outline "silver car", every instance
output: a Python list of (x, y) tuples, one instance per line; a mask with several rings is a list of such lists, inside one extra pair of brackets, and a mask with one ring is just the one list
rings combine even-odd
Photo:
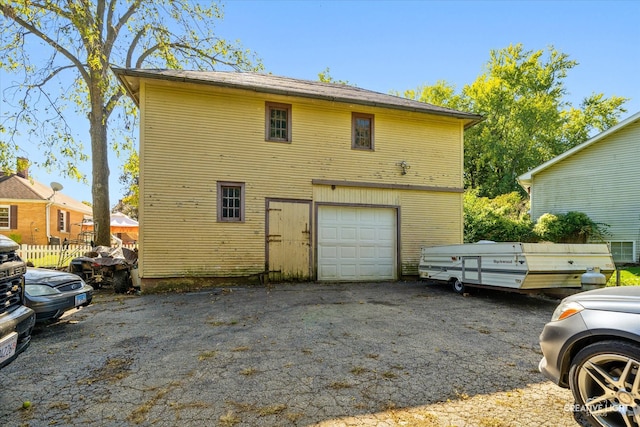
[(25, 293), (26, 305), (36, 313), (36, 321), (56, 321), (66, 312), (73, 309), (89, 305), (92, 301), (93, 287), (87, 284), (77, 275), (62, 271), (28, 267), (24, 276), (25, 282)]
[(625, 286), (604, 288), (580, 293), (565, 298), (556, 309), (550, 322), (546, 324), (540, 336), (540, 345), (544, 356), (539, 365), (539, 370), (548, 378), (560, 386), (571, 389), (576, 402), (571, 408), (579, 419), (585, 417), (595, 426), (640, 426), (640, 286)]

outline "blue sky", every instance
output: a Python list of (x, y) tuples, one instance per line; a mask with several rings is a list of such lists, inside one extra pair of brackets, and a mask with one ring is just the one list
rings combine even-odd
[[(567, 100), (577, 106), (580, 100), (594, 92), (631, 98), (622, 119), (640, 111), (640, 1), (252, 1), (225, 1), (224, 19), (217, 27), (219, 36), (231, 40), (238, 40), (261, 57), (268, 73), (317, 81), (318, 73), (329, 67), (331, 76), (363, 88), (385, 93), (410, 89), (444, 80), (460, 89), (476, 79), (489, 59), (489, 50), (505, 48), (510, 44), (522, 43), (526, 50), (540, 50), (552, 46), (580, 64), (569, 72), (565, 82), (569, 93)], [(32, 168), (31, 175), (41, 182), (59, 181), (65, 186), (63, 193), (80, 200), (91, 200), (91, 188)], [(112, 158), (110, 186), (112, 206), (122, 197), (123, 191), (118, 181), (121, 164)], [(83, 167), (90, 178), (90, 162)]]

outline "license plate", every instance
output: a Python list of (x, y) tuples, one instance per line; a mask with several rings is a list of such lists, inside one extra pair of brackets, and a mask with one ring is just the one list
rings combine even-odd
[(75, 296), (75, 305), (76, 307), (86, 303), (87, 301), (87, 295), (88, 294), (84, 293)]
[(0, 341), (0, 363), (8, 359), (14, 355), (16, 350), (18, 334), (15, 332), (13, 332), (1, 340)]

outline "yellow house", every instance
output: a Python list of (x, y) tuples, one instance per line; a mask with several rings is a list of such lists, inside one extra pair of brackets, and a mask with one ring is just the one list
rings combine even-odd
[(266, 277), (270, 280), (364, 281), (393, 280), (416, 275), (422, 245), (438, 245), (462, 242), (463, 130), (481, 120), (479, 116), (349, 86), (250, 73), (165, 70), (113, 69), (140, 110), (140, 198), (139, 273), (143, 290), (198, 285), (214, 282), (214, 278)]
[(65, 240), (72, 241), (77, 240), (81, 231), (81, 225), (84, 220), (92, 217), (92, 208), (58, 191), (55, 185), (49, 186), (29, 178), (27, 168), (23, 168), (15, 174), (0, 174), (0, 233), (22, 244), (41, 245), (52, 243), (60, 243)]

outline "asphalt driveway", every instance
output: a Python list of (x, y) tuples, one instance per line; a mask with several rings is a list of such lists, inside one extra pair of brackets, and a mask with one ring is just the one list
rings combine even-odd
[[(573, 401), (570, 393), (546, 381), (536, 369), (541, 356), (537, 337), (558, 301), (489, 291), (463, 298), (444, 287), (428, 286), (421, 282), (358, 284), (307, 284), (222, 288), (183, 294), (123, 296), (99, 290), (92, 305), (55, 324), (38, 329), (28, 350), (0, 372), (0, 425), (23, 426), (75, 425), (92, 426), (401, 426), (576, 426), (571, 410)], [(22, 409), (25, 401), (32, 403), (28, 409)]]

